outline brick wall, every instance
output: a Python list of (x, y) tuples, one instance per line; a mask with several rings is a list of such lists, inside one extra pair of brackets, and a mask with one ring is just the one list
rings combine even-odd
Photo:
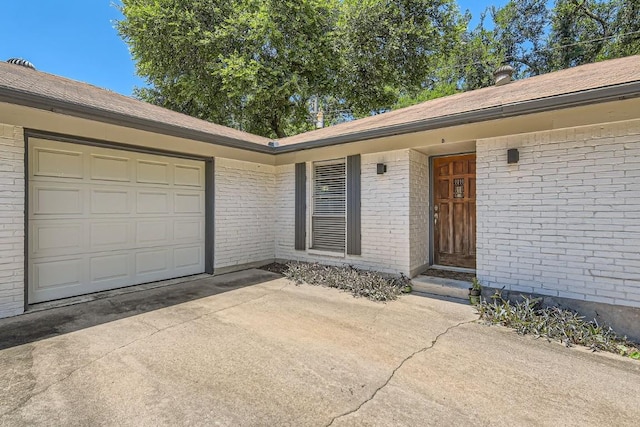
[(429, 259), (429, 173), (428, 158), (425, 154), (412, 150), (410, 153), (410, 178), (409, 182), (410, 194), (410, 211), (409, 215), (410, 229), (410, 267), (412, 274), (418, 273), (428, 265)]
[[(478, 276), (485, 285), (588, 301), (640, 307), (640, 120), (483, 140), (477, 140)], [(506, 163), (507, 148), (519, 148), (521, 161), (513, 166)]]
[(0, 318), (21, 314), (24, 310), (24, 185), (24, 141), (22, 128), (0, 124)]
[(216, 158), (215, 162), (215, 239), (214, 268), (218, 271), (231, 269), (235, 266), (240, 266), (274, 259), (275, 223), (275, 167), (271, 166), (220, 158)]
[[(389, 152), (361, 155), (361, 198), (362, 254), (358, 256), (347, 255), (329, 256), (311, 251), (294, 251), (295, 187), (294, 165), (285, 165), (276, 167), (276, 201), (276, 258), (286, 260), (315, 261), (324, 263), (341, 265), (348, 264), (363, 268), (392, 273), (402, 272), (406, 274), (410, 273), (409, 216), (409, 149)], [(310, 240), (311, 187), (312, 165), (307, 163), (307, 199), (307, 248)], [(376, 163), (386, 163), (388, 172), (383, 175), (376, 175)]]

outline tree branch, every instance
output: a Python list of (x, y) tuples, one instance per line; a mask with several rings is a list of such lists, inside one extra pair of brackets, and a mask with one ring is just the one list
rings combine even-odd
[(540, 73), (539, 67), (532, 62), (527, 59), (523, 57), (511, 57), (511, 59), (515, 62), (521, 63), (527, 67), (532, 71), (534, 75), (539, 75)]
[(586, 16), (587, 16), (599, 23), (602, 28), (603, 38), (607, 38), (609, 35), (608, 23), (605, 19), (599, 16), (589, 9), (586, 5), (587, 0), (583, 0), (582, 2), (578, 2), (578, 0), (570, 0), (577, 8), (577, 10), (582, 10)]

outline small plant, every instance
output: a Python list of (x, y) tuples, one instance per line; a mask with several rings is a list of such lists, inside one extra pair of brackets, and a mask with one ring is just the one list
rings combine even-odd
[(503, 298), (499, 291), (491, 297), (492, 302), (482, 301), (477, 307), (481, 318), (487, 324), (497, 324), (515, 329), (517, 333), (522, 335), (531, 334), (537, 338), (542, 337), (549, 341), (558, 340), (567, 346), (578, 345), (583, 345), (594, 351), (602, 350), (615, 353), (635, 359), (640, 361), (640, 349), (633, 343), (618, 335), (609, 327), (598, 324), (597, 320), (585, 321), (584, 317), (573, 311), (554, 307), (541, 308), (541, 298), (529, 298), (523, 295), (520, 301), (513, 303)]
[(478, 305), (480, 302), (481, 296), (481, 292), (482, 288), (480, 283), (477, 278), (478, 277), (474, 277), (472, 280), (472, 287), (469, 288), (469, 300), (471, 305)]
[(312, 285), (336, 288), (349, 292), (355, 297), (364, 297), (374, 301), (384, 301), (395, 300), (399, 294), (411, 291), (410, 280), (404, 275), (389, 277), (377, 272), (360, 270), (351, 266), (345, 267), (328, 266), (315, 263), (295, 263), (287, 263), (287, 269), (283, 272), (284, 276), (298, 284), (306, 283)]

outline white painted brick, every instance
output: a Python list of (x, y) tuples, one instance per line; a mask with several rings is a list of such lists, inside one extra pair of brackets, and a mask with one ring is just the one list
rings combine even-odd
[[(640, 307), (640, 121), (606, 125), (519, 135), (477, 141), (477, 275), (486, 285), (519, 291)], [(429, 257), (429, 173), (427, 156), (412, 150), (396, 151), (362, 155), (362, 255), (334, 257), (294, 250), (294, 165), (274, 166), (217, 158), (215, 182), (215, 269), (277, 258), (353, 265), (363, 268), (407, 274), (426, 263)], [(22, 129), (0, 124), (0, 317), (20, 314), (23, 308), (24, 143)], [(520, 148), (520, 162), (516, 165), (506, 164), (506, 148)], [(376, 163), (387, 163), (388, 173), (376, 175)], [(311, 207), (309, 186), (307, 206)]]
[(275, 167), (271, 166), (221, 158), (217, 158), (215, 166), (215, 239), (214, 268), (221, 268), (274, 259), (275, 251), (274, 245), (275, 235)]
[(576, 292), (569, 292), (559, 291), (558, 294), (559, 297), (574, 299), (579, 300), (584, 300), (585, 298), (585, 294)]
[(428, 157), (421, 153), (413, 150), (409, 152), (410, 169), (409, 173), (410, 195), (410, 210), (409, 214), (410, 228), (410, 269), (413, 271), (427, 264), (429, 260), (429, 213), (430, 208), (429, 201), (429, 176)]
[[(477, 141), (477, 237), (478, 253), (477, 274), (483, 283), (496, 287), (518, 290), (531, 286), (534, 292), (582, 300), (637, 306), (640, 293), (640, 228), (637, 223), (640, 218), (640, 120), (626, 122), (505, 137)], [(505, 158), (506, 148), (519, 147), (521, 159), (517, 165), (508, 165)]]
[(3, 171), (0, 183), (0, 318), (21, 314), (24, 310), (24, 187), (24, 141), (22, 128), (13, 126), (0, 124), (0, 171)]
[[(294, 245), (295, 203), (295, 177), (293, 164), (276, 167), (276, 198), (277, 202), (275, 218), (276, 232), (276, 258), (340, 265), (348, 264), (361, 268), (393, 273), (409, 274), (410, 270), (429, 256), (426, 247), (418, 247), (417, 236), (413, 246), (416, 250), (416, 255), (411, 250), (411, 228), (419, 235), (425, 232), (422, 224), (415, 225), (415, 221), (425, 209), (423, 198), (415, 193), (420, 191), (420, 186), (413, 187), (409, 185), (410, 174), (422, 175), (427, 160), (418, 153), (411, 154), (409, 149), (396, 151), (361, 155), (361, 200), (362, 254), (358, 256), (350, 255), (330, 256), (313, 254), (313, 251), (295, 251)], [(311, 210), (311, 163), (307, 165), (307, 225), (309, 230)], [(376, 163), (385, 163), (388, 171), (382, 175), (376, 175)], [(413, 205), (415, 210), (411, 211), (411, 191), (412, 187), (414, 191)], [(310, 240), (310, 231), (307, 230), (307, 248)], [(428, 189), (428, 180), (424, 185)]]

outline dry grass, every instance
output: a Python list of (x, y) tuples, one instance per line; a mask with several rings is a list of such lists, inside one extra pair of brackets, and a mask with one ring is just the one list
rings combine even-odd
[(497, 324), (515, 329), (521, 335), (532, 335), (550, 340), (558, 340), (567, 346), (580, 345), (585, 346), (595, 351), (601, 350), (618, 354), (640, 360), (640, 349), (637, 345), (618, 335), (610, 327), (598, 324), (596, 320), (586, 321), (584, 317), (573, 311), (552, 307), (540, 307), (540, 299), (530, 298), (523, 296), (519, 302), (512, 303), (502, 298), (499, 292), (492, 297), (492, 301), (483, 300), (477, 306), (481, 319), (488, 324)]

